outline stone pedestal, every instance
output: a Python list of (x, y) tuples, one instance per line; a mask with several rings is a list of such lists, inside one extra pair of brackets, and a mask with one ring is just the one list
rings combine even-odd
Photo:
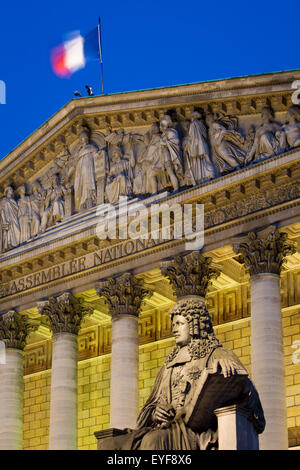
[(119, 436), (123, 434), (126, 434), (126, 431), (114, 428), (111, 428), (100, 431), (96, 431), (94, 434), (97, 440), (97, 450), (101, 450), (105, 449), (105, 439), (109, 438), (113, 438), (117, 436)]
[(218, 420), (218, 450), (259, 450), (259, 444), (258, 437), (251, 420), (249, 411), (236, 405), (232, 405), (214, 410)]
[(54, 336), (53, 341), (52, 367), (51, 388), (50, 417), (50, 425), (49, 450), (76, 450), (77, 446), (77, 367), (78, 355), (77, 336), (67, 333)]
[(24, 394), (23, 371), (23, 351), (21, 350), (8, 348), (6, 351), (5, 364), (0, 364), (0, 450), (21, 450), (23, 442), (23, 398)]

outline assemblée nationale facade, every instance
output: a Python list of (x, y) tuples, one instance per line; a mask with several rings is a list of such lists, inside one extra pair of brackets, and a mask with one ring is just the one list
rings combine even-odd
[[(176, 288), (188, 295), (197, 273), (201, 272), (200, 294), (205, 297), (218, 340), (236, 353), (246, 367), (260, 394), (267, 425), (260, 439), (260, 449), (286, 449), (300, 447), (300, 108), (292, 99), (294, 82), (300, 79), (299, 70), (112, 95), (82, 98), (71, 101), (0, 162), (0, 331), (1, 347), (0, 382), (0, 449), (97, 449), (97, 431), (113, 428), (133, 428), (138, 412), (150, 394), (158, 371), (173, 346), (169, 310), (176, 301)], [(190, 207), (196, 243), (189, 246), (187, 233), (177, 235), (185, 207)], [(155, 230), (148, 230), (152, 212), (155, 216)], [(171, 216), (163, 221), (162, 204)], [(207, 264), (217, 268), (205, 271)], [(197, 226), (197, 214), (203, 223)]]

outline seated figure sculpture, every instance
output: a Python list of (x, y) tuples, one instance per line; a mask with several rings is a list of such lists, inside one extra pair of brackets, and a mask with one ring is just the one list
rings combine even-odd
[(293, 105), (288, 108), (287, 113), (287, 118), (288, 122), (282, 126), (280, 130), (276, 132), (276, 136), (281, 144), (280, 145), (283, 150), (288, 150), (300, 146), (300, 106)]
[(261, 125), (257, 127), (253, 144), (252, 148), (248, 154), (246, 160), (246, 164), (253, 160), (258, 161), (266, 157), (278, 154), (282, 151), (281, 146), (276, 134), (280, 129), (280, 125), (274, 121), (274, 113), (273, 109), (267, 106), (262, 109), (261, 116), (262, 121)]
[[(207, 409), (203, 410), (204, 420), (199, 418), (200, 427), (190, 425), (191, 406), (195, 405), (195, 396), (199, 391), (199, 383), (203, 378), (203, 373), (209, 369), (217, 372), (224, 377), (225, 382), (242, 371), (246, 371), (236, 355), (230, 350), (223, 347), (215, 336), (210, 318), (203, 299), (187, 299), (181, 298), (170, 312), (172, 327), (176, 345), (169, 355), (157, 376), (152, 392), (138, 416), (136, 430), (124, 430), (123, 434), (103, 439), (101, 450), (212, 450), (218, 448), (218, 439), (217, 420), (213, 421), (211, 417), (205, 422)], [(219, 407), (235, 404), (247, 409), (251, 416), (251, 420), (257, 433), (263, 432), (265, 425), (265, 419), (257, 391), (246, 374), (245, 379), (237, 395), (231, 403), (229, 396), (220, 394)], [(206, 407), (209, 402), (216, 403), (214, 393), (209, 397), (205, 399)], [(202, 414), (198, 404), (197, 413)]]

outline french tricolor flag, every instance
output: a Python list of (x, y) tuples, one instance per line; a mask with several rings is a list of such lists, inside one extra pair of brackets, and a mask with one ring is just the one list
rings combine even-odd
[(54, 73), (60, 77), (69, 78), (73, 73), (82, 68), (85, 67), (87, 60), (100, 59), (100, 53), (101, 47), (98, 27), (86, 34), (81, 36), (80, 32), (74, 32), (69, 35), (67, 40), (51, 51), (51, 62)]

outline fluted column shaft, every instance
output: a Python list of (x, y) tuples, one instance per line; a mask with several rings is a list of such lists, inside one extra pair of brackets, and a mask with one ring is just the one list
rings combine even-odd
[(112, 316), (112, 347), (111, 370), (110, 399), (110, 426), (117, 429), (134, 428), (136, 424), (136, 420), (138, 412), (139, 400), (138, 374), (139, 370), (139, 356), (138, 346), (139, 342), (138, 333), (138, 316), (143, 299), (147, 296), (151, 296), (151, 292), (143, 287), (142, 281), (136, 278), (130, 273), (126, 273), (118, 277), (99, 282), (97, 286), (97, 291), (100, 296), (104, 296), (109, 305), (109, 309)]
[(53, 335), (52, 367), (51, 386), (49, 450), (77, 450), (77, 444), (78, 382), (78, 333), (82, 319), (87, 314), (92, 313), (91, 309), (82, 303), (82, 299), (73, 297), (71, 294), (67, 293), (55, 298), (51, 298), (47, 301), (43, 302), (39, 302), (39, 309), (40, 313), (47, 316)]
[(138, 410), (139, 400), (138, 385), (139, 361), (138, 338), (138, 318), (134, 316), (124, 314), (112, 319), (112, 347), (111, 370), (110, 403), (110, 427), (122, 429), (127, 427), (131, 428), (135, 427)]
[(50, 419), (49, 450), (76, 450), (77, 446), (77, 366), (78, 354), (77, 335), (73, 335), (68, 333), (65, 334), (61, 333), (53, 337), (52, 369), (51, 386)]
[(23, 356), (24, 354), (22, 350), (8, 348), (6, 351), (5, 364), (0, 364), (0, 446), (0, 450), (21, 450), (23, 441), (23, 404), (24, 394), (23, 371)]
[(280, 272), (286, 255), (293, 253), (294, 249), (284, 233), (280, 233), (276, 228), (271, 226), (256, 233), (252, 232), (245, 237), (235, 241), (234, 246), (235, 251), (243, 255), (246, 267), (250, 274), (251, 314), (251, 356), (253, 381), (259, 393), (266, 420), (266, 427), (259, 440), (260, 440), (260, 450), (287, 449), (288, 443), (286, 411), (285, 380), (282, 329), (280, 289)]
[(13, 310), (0, 315), (0, 340), (4, 342), (5, 346), (5, 352), (0, 364), (0, 450), (21, 450), (23, 445), (23, 411), (24, 389), (23, 372), (24, 348), (26, 344), (26, 340), (30, 332), (38, 328), (38, 322), (30, 323), (27, 317)]
[(282, 328), (280, 294), (280, 279), (279, 275), (266, 273), (252, 276), (250, 280), (251, 290), (251, 351), (252, 373), (253, 380), (259, 392), (266, 419), (266, 428), (264, 433), (260, 437), (260, 449), (270, 450), (275, 449), (287, 449), (288, 443), (286, 416), (286, 406), (285, 383), (284, 360), (282, 338)]

